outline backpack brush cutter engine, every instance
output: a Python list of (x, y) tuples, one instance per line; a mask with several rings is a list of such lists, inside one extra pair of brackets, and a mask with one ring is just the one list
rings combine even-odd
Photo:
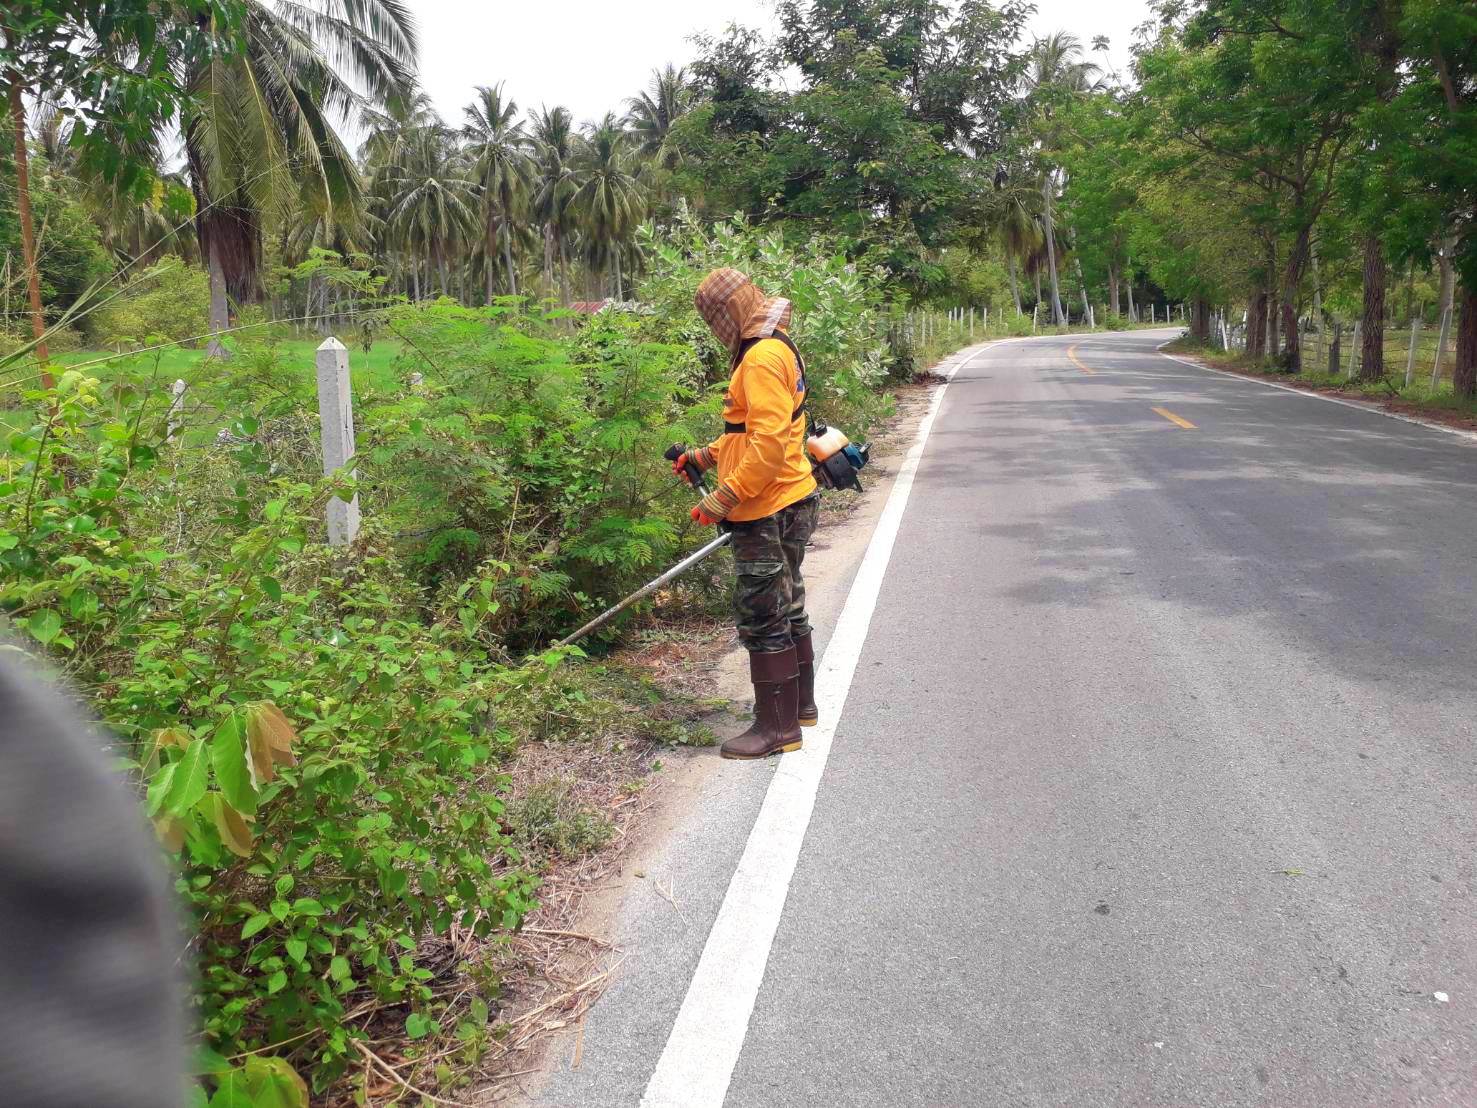
[(813, 472), (818, 482), (825, 488), (863, 490), (857, 474), (869, 461), (869, 446), (852, 444), (845, 434), (838, 429), (829, 427), (822, 423), (814, 423), (811, 428), (805, 444), (812, 460)]

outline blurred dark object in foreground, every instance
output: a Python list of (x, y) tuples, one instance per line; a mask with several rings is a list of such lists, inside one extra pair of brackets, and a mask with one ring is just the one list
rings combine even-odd
[(0, 1102), (20, 1108), (169, 1108), (182, 1101), (182, 1026), (179, 983), (184, 945), (170, 905), (160, 852), (127, 785), (110, 764), (99, 732), (13, 647), (0, 642)]

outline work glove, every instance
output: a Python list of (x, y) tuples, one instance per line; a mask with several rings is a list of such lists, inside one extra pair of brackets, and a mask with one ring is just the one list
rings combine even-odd
[(674, 474), (686, 483), (692, 484), (686, 472), (686, 466), (690, 464), (696, 467), (699, 472), (705, 472), (713, 467), (716, 463), (713, 450), (709, 447), (691, 449), (679, 455), (672, 463)]
[(691, 511), (690, 515), (693, 520), (705, 526), (711, 526), (723, 521), (737, 504), (739, 499), (737, 495), (721, 482), (715, 489), (701, 500)]

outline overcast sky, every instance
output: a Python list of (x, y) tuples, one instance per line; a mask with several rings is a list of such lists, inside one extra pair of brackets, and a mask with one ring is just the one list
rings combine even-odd
[[(420, 29), (422, 81), (447, 123), (459, 124), (476, 86), (506, 82), (506, 90), (525, 111), (544, 103), (566, 105), (581, 122), (623, 107), (624, 98), (644, 87), (652, 69), (671, 61), (685, 64), (695, 52), (687, 38), (695, 32), (720, 31), (732, 21), (772, 30), (775, 24), (772, 0), (639, 0), (545, 0), (533, 3), (504, 4), (491, 0), (408, 0)], [(1088, 43), (1098, 34), (1110, 36), (1114, 65), (1125, 67), (1133, 28), (1147, 16), (1147, 0), (1041, 0), (1030, 28), (1035, 35), (1066, 28)]]

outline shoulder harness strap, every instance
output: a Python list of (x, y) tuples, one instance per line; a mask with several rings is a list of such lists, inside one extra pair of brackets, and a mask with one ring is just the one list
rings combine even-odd
[[(768, 336), (760, 336), (744, 340), (739, 347), (738, 358), (740, 362), (756, 344), (770, 338), (780, 341), (789, 348), (796, 358), (800, 374), (803, 380), (805, 369), (804, 359), (797, 347), (787, 334), (777, 330)], [(725, 422), (724, 429), (726, 434), (740, 434), (746, 432), (746, 424)], [(806, 400), (802, 400), (792, 413), (791, 422), (798, 420), (806, 413)]]

